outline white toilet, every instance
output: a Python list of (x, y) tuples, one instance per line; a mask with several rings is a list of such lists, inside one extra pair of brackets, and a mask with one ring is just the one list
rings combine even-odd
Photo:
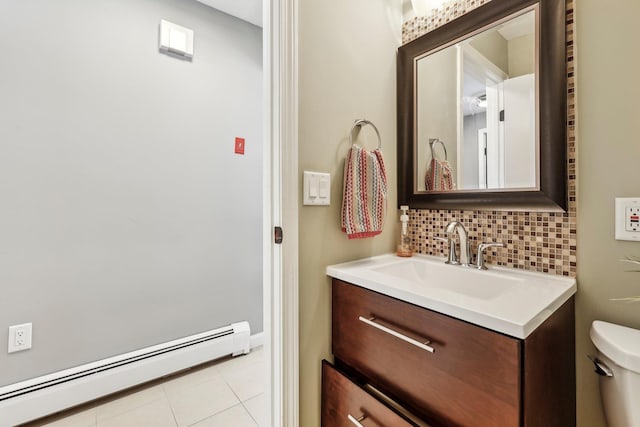
[(600, 393), (607, 421), (609, 427), (640, 427), (640, 330), (625, 327), (601, 321), (593, 321), (590, 335), (591, 339), (598, 351), (597, 357), (594, 361), (597, 371), (600, 376)]

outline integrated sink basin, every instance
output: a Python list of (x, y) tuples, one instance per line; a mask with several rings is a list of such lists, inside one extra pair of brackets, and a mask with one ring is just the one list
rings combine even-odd
[(444, 258), (416, 254), (413, 258), (401, 258), (392, 253), (351, 262), (329, 266), (326, 270), (327, 275), (389, 296), (518, 338), (525, 338), (576, 292), (576, 280), (571, 278), (500, 267), (484, 270), (444, 264)]
[(398, 279), (412, 281), (416, 283), (421, 283), (425, 286), (439, 289), (444, 291), (481, 299), (491, 299), (511, 290), (522, 283), (525, 279), (517, 277), (511, 277), (505, 274), (497, 274), (486, 271), (479, 271), (469, 268), (447, 265), (442, 262), (432, 262), (421, 259), (406, 259), (377, 267), (373, 267), (372, 271)]

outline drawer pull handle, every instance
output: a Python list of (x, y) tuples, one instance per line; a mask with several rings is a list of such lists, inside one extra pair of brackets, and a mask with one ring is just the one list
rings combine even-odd
[(350, 414), (348, 414), (348, 420), (353, 424), (358, 427), (366, 427), (360, 422), (363, 421), (366, 417), (366, 415), (364, 415), (358, 418), (357, 419)]
[(428, 345), (431, 342), (427, 340), (427, 341), (423, 343), (416, 340), (387, 327), (375, 322), (375, 317), (367, 318), (359, 315), (359, 320), (366, 324), (384, 332), (402, 340), (417, 347), (432, 353), (436, 352), (434, 348)]

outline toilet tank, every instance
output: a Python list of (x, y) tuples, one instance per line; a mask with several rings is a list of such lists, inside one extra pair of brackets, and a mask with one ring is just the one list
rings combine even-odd
[(600, 376), (600, 392), (607, 422), (609, 427), (640, 427), (640, 330), (634, 329), (600, 321), (594, 321), (591, 330), (591, 339), (598, 351), (598, 359), (606, 365), (614, 373), (612, 377)]

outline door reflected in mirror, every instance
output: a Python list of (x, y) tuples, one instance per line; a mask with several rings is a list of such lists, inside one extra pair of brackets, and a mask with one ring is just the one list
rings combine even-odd
[(538, 62), (539, 43), (538, 6), (534, 5), (471, 34), (415, 58), (414, 65), (415, 89), (414, 186), (414, 192), (447, 192), (457, 190), (536, 190), (540, 189), (539, 130), (538, 98)]

